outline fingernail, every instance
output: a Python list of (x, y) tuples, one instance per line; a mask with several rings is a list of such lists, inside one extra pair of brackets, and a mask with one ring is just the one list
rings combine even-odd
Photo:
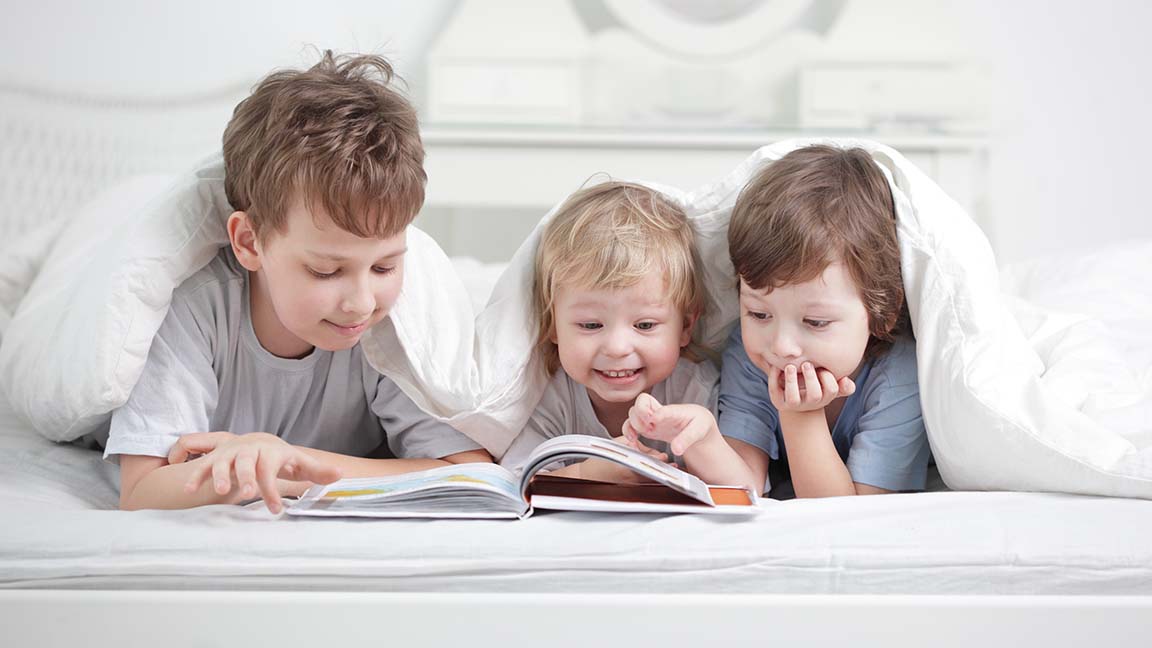
[(806, 363), (803, 363), (803, 370), (806, 371), (813, 369), (811, 363), (807, 362), (804, 362)]
[(216, 486), (217, 490), (223, 490), (227, 489), (229, 485), (227, 482), (221, 480), (216, 482)]

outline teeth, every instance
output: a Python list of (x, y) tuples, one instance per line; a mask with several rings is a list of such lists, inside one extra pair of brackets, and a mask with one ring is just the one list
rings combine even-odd
[(636, 372), (636, 370), (632, 369), (630, 370), (614, 371), (606, 370), (602, 372), (609, 377), (628, 377), (634, 375)]

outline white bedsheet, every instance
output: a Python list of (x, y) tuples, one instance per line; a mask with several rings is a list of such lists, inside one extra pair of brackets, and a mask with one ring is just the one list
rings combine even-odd
[(712, 517), (544, 513), (524, 521), (401, 521), (277, 519), (263, 510), (216, 506), (184, 511), (116, 511), (117, 468), (102, 461), (98, 452), (49, 442), (14, 420), (6, 402), (0, 405), (0, 588), (276, 589), (281, 590), (529, 592), (677, 592), (981, 594), (1152, 594), (1152, 501), (1044, 494), (949, 492), (767, 503), (760, 518), (746, 522)]

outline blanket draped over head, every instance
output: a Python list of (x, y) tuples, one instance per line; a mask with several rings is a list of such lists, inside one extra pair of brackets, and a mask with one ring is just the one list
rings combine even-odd
[[(757, 171), (795, 149), (812, 144), (864, 147), (889, 179), (895, 203), (904, 282), (916, 339), (921, 402), (934, 458), (946, 483), (954, 489), (1057, 491), (1152, 498), (1152, 427), (1149, 391), (1114, 347), (1103, 323), (1083, 316), (1062, 314), (1002, 295), (995, 259), (981, 230), (936, 184), (894, 149), (864, 140), (788, 140), (759, 149), (721, 180), (691, 192), (648, 183), (686, 211), (696, 230), (709, 300), (697, 332), (698, 342), (718, 350), (737, 316), (735, 279), (727, 251), (727, 225), (738, 193)], [(0, 306), (18, 304), (0, 346), (0, 379), (15, 410), (50, 440), (69, 441), (106, 425), (110, 412), (125, 402), (142, 371), (150, 345), (168, 309), (174, 288), (207, 263), (227, 241), (224, 224), (231, 210), (223, 194), (223, 166), (218, 154), (177, 179), (144, 176), (110, 190), (64, 227), (32, 234), (22, 253), (0, 263)], [(451, 262), (430, 237), (410, 226), (404, 288), (389, 317), (366, 334), (361, 344), (368, 359), (434, 417), (452, 424), (499, 457), (526, 421), (548, 380), (534, 354), (536, 325), (531, 306), (533, 257), (549, 213), (520, 247), (478, 315)]]

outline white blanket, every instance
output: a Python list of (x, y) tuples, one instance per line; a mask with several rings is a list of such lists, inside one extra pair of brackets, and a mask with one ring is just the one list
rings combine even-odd
[[(1149, 439), (1147, 366), (1133, 367), (1100, 322), (1002, 302), (995, 263), (984, 236), (953, 201), (896, 151), (875, 143), (845, 141), (868, 149), (890, 178), (896, 203), (905, 282), (918, 343), (922, 403), (934, 454), (946, 481), (952, 488), (1038, 490), (1152, 497)], [(157, 196), (153, 181), (117, 189), (85, 211), (50, 248), (41, 270), (8, 326), (0, 352), (0, 377), (15, 409), (49, 439), (73, 439), (104, 420), (131, 392), (176, 284), (201, 266), (224, 241), (221, 163), (214, 157)], [(498, 455), (504, 450), (529, 415), (545, 383), (532, 356), (534, 325), (530, 310), (531, 263), (540, 228), (528, 238), (497, 283), (486, 307), (474, 318), (469, 295), (446, 256), (427, 236), (412, 228), (405, 287), (391, 317), (365, 336), (364, 347), (371, 361), (400, 384), (427, 411), (464, 431)], [(732, 205), (745, 183), (758, 169), (800, 146), (828, 140), (794, 140), (761, 148), (721, 181), (691, 192), (657, 186), (684, 208), (697, 228), (709, 297), (709, 314), (701, 323), (705, 343), (718, 345), (736, 314), (734, 281), (726, 249), (726, 229)], [(1128, 271), (1146, 277), (1147, 262)]]

